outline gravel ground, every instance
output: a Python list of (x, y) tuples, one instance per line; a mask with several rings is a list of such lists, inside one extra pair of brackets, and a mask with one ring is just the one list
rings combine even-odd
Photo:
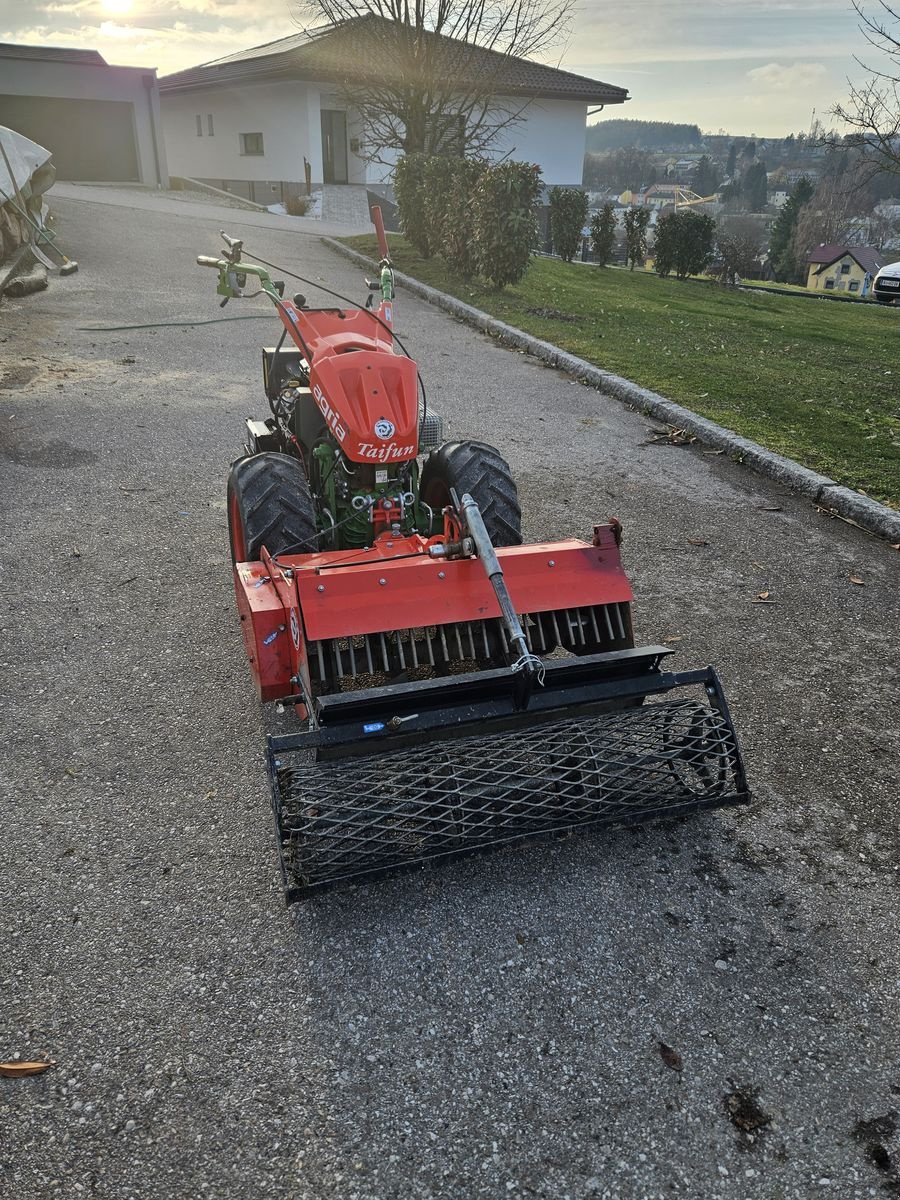
[[(59, 201), (60, 232), (82, 270), (0, 310), (0, 486), (3, 496), (2, 720), (9, 747), (2, 783), (0, 1058), (52, 1056), (59, 1064), (41, 1077), (0, 1080), (0, 1197), (95, 1197), (118, 1200), (208, 1196), (359, 1200), (535, 1198), (852, 1198), (900, 1192), (898, 980), (898, 553), (699, 447), (647, 444), (646, 419), (401, 295), (398, 322), (453, 433), (502, 445), (518, 477), (530, 537), (588, 534), (594, 518), (621, 517), (643, 639), (677, 639), (679, 665), (717, 664), (725, 678), (757, 799), (751, 808), (484, 858), (334, 893), (289, 911), (283, 908), (262, 763), (263, 731), (234, 618), (224, 512), (224, 474), (241, 441), (243, 416), (262, 413), (258, 345), (274, 337), (275, 321), (100, 335), (75, 326), (216, 317), (213, 276), (190, 265), (218, 244), (216, 220)], [(248, 248), (364, 297), (358, 272), (308, 236), (257, 228)]]

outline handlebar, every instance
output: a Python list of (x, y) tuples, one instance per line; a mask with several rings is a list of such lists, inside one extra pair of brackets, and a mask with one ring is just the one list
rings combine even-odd
[(209, 256), (198, 256), (196, 261), (198, 265), (218, 269), (223, 265), (222, 260)]

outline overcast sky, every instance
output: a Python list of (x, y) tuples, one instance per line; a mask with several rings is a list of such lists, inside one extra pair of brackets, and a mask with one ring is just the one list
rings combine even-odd
[[(617, 3), (581, 0), (576, 9), (571, 37), (547, 62), (630, 89), (632, 100), (591, 120), (612, 116), (693, 122), (706, 131), (775, 136), (809, 128), (813, 108), (826, 123), (829, 107), (846, 96), (848, 77), (862, 74), (852, 57), (865, 47), (849, 0), (629, 0)], [(291, 0), (0, 0), (0, 41), (96, 48), (109, 63), (155, 67), (163, 74), (284, 36), (296, 30)]]

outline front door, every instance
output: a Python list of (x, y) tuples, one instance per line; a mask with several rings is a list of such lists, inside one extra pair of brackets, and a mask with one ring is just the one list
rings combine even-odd
[(348, 183), (347, 137), (347, 125), (346, 112), (339, 110), (328, 110), (322, 109), (321, 114), (322, 147), (323, 155), (323, 182), (327, 184)]

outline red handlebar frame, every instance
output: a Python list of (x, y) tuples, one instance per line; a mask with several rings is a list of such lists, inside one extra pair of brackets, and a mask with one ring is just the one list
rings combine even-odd
[(373, 223), (375, 227), (379, 250), (382, 259), (390, 259), (389, 251), (387, 239), (383, 221), (381, 207), (376, 205), (371, 208), (371, 215)]

